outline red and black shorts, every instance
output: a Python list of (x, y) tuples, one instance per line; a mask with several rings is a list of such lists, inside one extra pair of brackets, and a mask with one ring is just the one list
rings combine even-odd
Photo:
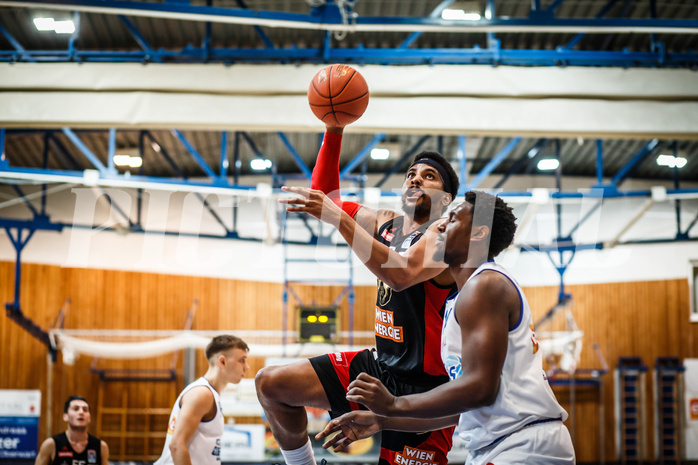
[[(358, 352), (339, 352), (311, 358), (310, 361), (322, 384), (331, 406), (330, 416), (334, 418), (350, 411), (364, 409), (362, 405), (346, 400), (347, 387), (360, 373), (364, 372), (380, 380), (392, 394), (398, 396), (424, 392), (434, 387), (423, 387), (411, 385), (398, 380), (380, 366), (375, 350), (366, 349)], [(451, 447), (454, 427), (436, 431), (421, 433), (382, 431), (379, 465), (444, 465), (448, 463), (446, 456)]]

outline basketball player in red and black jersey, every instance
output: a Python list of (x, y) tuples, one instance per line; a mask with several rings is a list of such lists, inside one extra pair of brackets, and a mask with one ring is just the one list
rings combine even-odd
[(109, 451), (106, 442), (88, 433), (87, 428), (91, 420), (90, 408), (86, 400), (82, 396), (72, 395), (65, 401), (63, 418), (67, 425), (67, 430), (43, 441), (35, 461), (35, 465), (86, 465), (91, 464), (108, 465)]
[[(443, 263), (434, 259), (436, 224), (456, 195), (459, 185), (458, 177), (449, 163), (437, 152), (423, 152), (416, 156), (406, 175), (402, 188), (402, 205), (404, 214), (388, 210), (376, 210), (351, 202), (341, 202), (339, 195), (339, 160), (343, 127), (328, 127), (312, 176), (310, 189), (295, 187), (283, 188), (288, 192), (299, 194), (299, 198), (281, 200), (289, 206), (288, 211), (307, 213), (335, 226), (362, 261), (379, 278), (375, 320), (376, 350), (328, 354), (285, 366), (273, 366), (262, 369), (256, 377), (257, 391), (274, 435), (288, 465), (311, 465), (315, 462), (307, 431), (306, 406), (329, 410), (333, 417), (362, 407), (346, 400), (346, 387), (362, 371), (380, 379), (392, 393), (417, 393), (429, 390), (448, 381), (440, 356), (440, 342), (445, 300), (457, 290), (453, 278)], [(379, 464), (407, 463), (410, 458), (421, 457), (424, 464), (447, 464), (446, 456), (452, 444), (453, 427), (423, 434), (383, 431)]]

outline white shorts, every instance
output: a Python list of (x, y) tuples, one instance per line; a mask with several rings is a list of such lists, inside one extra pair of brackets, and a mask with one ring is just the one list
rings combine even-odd
[(574, 465), (576, 461), (572, 441), (567, 427), (559, 420), (525, 427), (513, 433), (494, 445), (470, 452), (464, 465)]

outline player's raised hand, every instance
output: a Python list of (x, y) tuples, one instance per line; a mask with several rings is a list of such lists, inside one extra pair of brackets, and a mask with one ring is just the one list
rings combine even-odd
[(396, 399), (379, 380), (365, 373), (360, 373), (355, 380), (349, 384), (347, 392), (346, 399), (352, 402), (360, 403), (372, 411), (380, 415), (389, 415), (395, 403)]
[(338, 431), (338, 433), (323, 444), (323, 448), (327, 449), (331, 447), (337, 452), (345, 450), (352, 442), (369, 437), (381, 430), (379, 418), (376, 414), (366, 411), (352, 411), (332, 420), (325, 426), (324, 430), (317, 434), (315, 438), (319, 440), (327, 437)]
[(341, 218), (342, 211), (340, 207), (336, 205), (334, 201), (321, 191), (303, 187), (290, 186), (283, 186), (282, 191), (296, 194), (300, 197), (292, 198), (285, 198), (279, 199), (279, 203), (289, 205), (286, 211), (293, 212), (299, 212), (306, 213), (326, 223), (337, 226)]

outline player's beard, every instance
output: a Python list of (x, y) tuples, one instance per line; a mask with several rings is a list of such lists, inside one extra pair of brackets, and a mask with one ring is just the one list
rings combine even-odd
[(413, 218), (424, 218), (431, 219), (432, 210), (432, 205), (431, 198), (428, 194), (424, 193), (417, 202), (410, 204), (406, 202), (406, 194), (402, 194), (402, 209), (405, 213)]

